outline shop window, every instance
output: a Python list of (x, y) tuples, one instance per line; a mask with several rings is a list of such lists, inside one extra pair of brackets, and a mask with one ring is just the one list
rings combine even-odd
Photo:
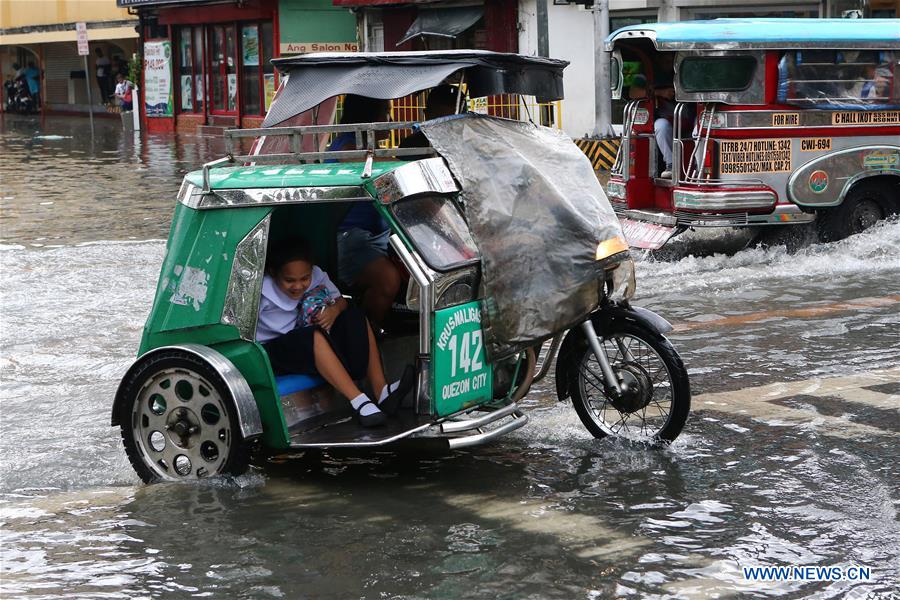
[(178, 59), (177, 64), (178, 106), (181, 113), (202, 113), (204, 100), (203, 89), (202, 64), (203, 48), (201, 28), (184, 27), (178, 30)]
[(271, 21), (262, 23), (244, 24), (241, 29), (241, 64), (242, 86), (241, 95), (242, 113), (246, 115), (264, 115), (270, 105), (275, 89), (275, 79), (274, 68), (271, 64), (273, 49), (273, 27)]

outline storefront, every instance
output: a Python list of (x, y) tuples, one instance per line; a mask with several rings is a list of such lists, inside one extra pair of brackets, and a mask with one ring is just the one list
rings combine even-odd
[(346, 9), (334, 7), (330, 0), (242, 0), (238, 2), (212, 2), (205, 0), (118, 0), (119, 4), (139, 11), (143, 21), (143, 100), (147, 131), (191, 131), (210, 132), (223, 127), (256, 127), (260, 125), (277, 89), (278, 76), (270, 60), (283, 54), (310, 51), (332, 50), (357, 51), (355, 17)]

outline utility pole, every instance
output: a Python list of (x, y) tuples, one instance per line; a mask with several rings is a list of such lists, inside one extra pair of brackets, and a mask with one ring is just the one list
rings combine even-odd
[(600, 138), (614, 135), (611, 120), (612, 110), (611, 106), (610, 65), (609, 54), (604, 49), (604, 42), (609, 34), (609, 0), (594, 0), (593, 13), (595, 54), (594, 53), (595, 73), (595, 121), (594, 136)]

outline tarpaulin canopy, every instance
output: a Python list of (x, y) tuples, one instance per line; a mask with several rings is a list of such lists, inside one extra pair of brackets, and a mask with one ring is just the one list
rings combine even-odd
[(455, 73), (463, 72), (470, 98), (506, 93), (535, 96), (539, 102), (563, 99), (562, 72), (569, 62), (561, 60), (486, 51), (464, 50), (451, 51), (372, 53), (313, 53), (272, 60), (277, 68), (287, 75), (287, 80), (271, 107), (263, 123), (264, 127), (274, 126), (331, 98), (343, 94), (353, 94), (382, 99), (398, 98), (436, 86)]
[(483, 16), (483, 6), (469, 6), (465, 7), (438, 8), (429, 10), (421, 9), (416, 19), (403, 37), (395, 46), (399, 46), (416, 37), (427, 36), (450, 38), (455, 38), (460, 34), (472, 27)]
[(604, 265), (596, 260), (599, 243), (624, 237), (617, 218), (585, 154), (561, 131), (528, 123), (475, 115), (424, 122), (420, 127), (432, 145), (444, 157), (461, 185), (460, 197), (469, 228), (482, 256), (482, 281), (485, 292), (482, 315), (488, 354), (497, 359), (535, 344), (581, 322), (599, 304)]

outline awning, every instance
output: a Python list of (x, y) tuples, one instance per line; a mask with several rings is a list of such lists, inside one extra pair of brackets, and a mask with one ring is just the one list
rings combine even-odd
[(399, 46), (416, 37), (431, 36), (450, 38), (455, 38), (474, 25), (483, 16), (483, 6), (469, 6), (465, 7), (439, 8), (435, 9), (420, 9), (418, 16), (404, 36), (396, 45)]
[[(62, 42), (69, 42), (76, 43), (76, 31), (72, 29), (60, 31), (45, 31), (0, 35), (0, 45), (19, 45)], [(120, 26), (104, 28), (90, 28), (88, 30), (88, 41), (96, 41), (137, 38), (138, 34), (133, 26)], [(135, 21), (135, 26), (139, 22)]]

